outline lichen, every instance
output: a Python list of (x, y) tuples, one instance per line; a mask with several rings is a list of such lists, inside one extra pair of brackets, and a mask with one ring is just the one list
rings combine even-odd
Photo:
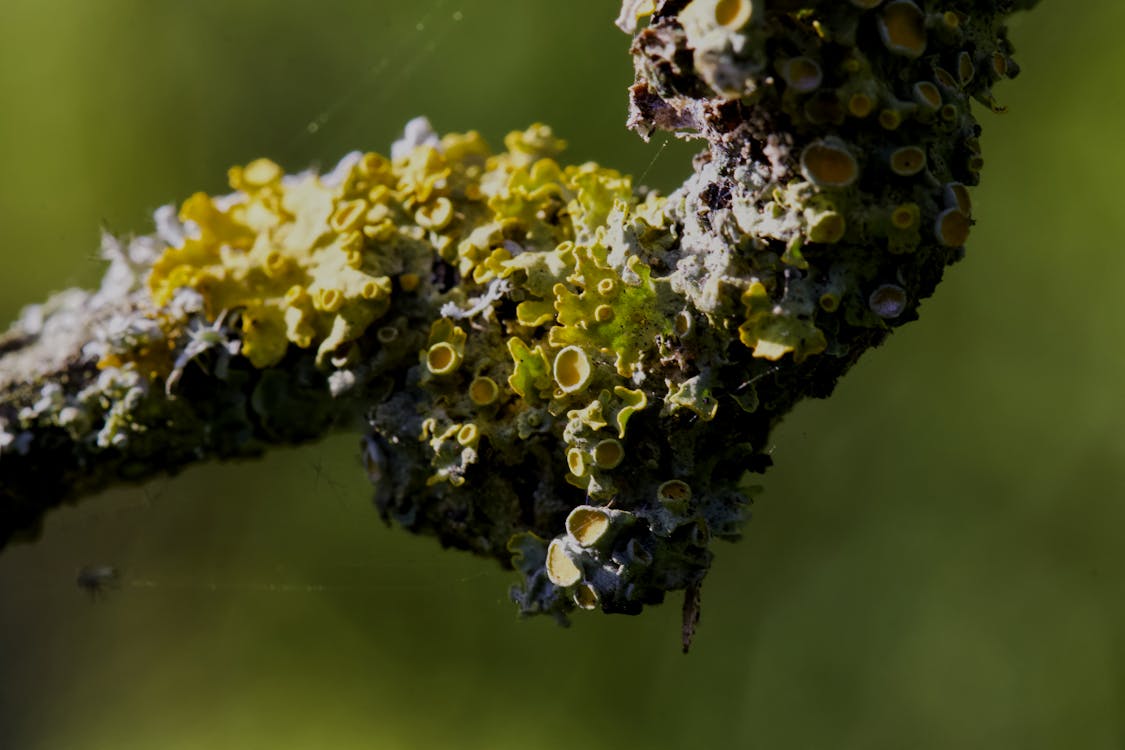
[[(334, 424), (362, 423), (364, 461), (381, 515), (444, 543), (494, 557), (523, 576), (511, 594), (523, 612), (565, 617), (575, 609), (635, 613), (680, 588), (689, 590), (685, 634), (693, 629), (713, 539), (736, 539), (749, 512), (752, 474), (769, 467), (769, 431), (798, 400), (830, 393), (840, 375), (895, 327), (914, 319), (947, 265), (961, 257), (972, 223), (969, 193), (982, 164), (970, 99), (998, 108), (991, 87), (1017, 71), (1003, 25), (1006, 15), (1033, 2), (835, 1), (769, 4), (747, 0), (626, 1), (618, 23), (635, 34), (631, 126), (646, 138), (659, 127), (704, 142), (692, 177), (669, 197), (634, 185), (630, 178), (598, 164), (560, 164), (566, 146), (545, 124), (509, 134), (497, 153), (476, 133), (438, 136), (423, 118), (411, 122), (389, 156), (350, 153), (328, 174), (289, 174), (265, 158), (229, 170), (230, 195), (192, 195), (177, 211), (159, 210), (156, 234), (109, 250), (114, 288), (127, 295), (127, 310), (109, 315), (85, 354), (102, 373), (77, 394), (44, 387), (15, 414), (0, 413), (0, 454), (27, 451), (28, 429), (47, 424), (87, 437), (91, 451), (153, 441), (148, 411), (164, 396), (211, 441), (215, 422), (226, 426), (227, 453), (209, 443), (198, 452), (241, 455), (266, 443), (303, 440)], [(72, 320), (109, 304), (106, 290), (99, 304), (86, 297), (56, 301)], [(201, 391), (215, 404), (207, 413), (184, 411)]]

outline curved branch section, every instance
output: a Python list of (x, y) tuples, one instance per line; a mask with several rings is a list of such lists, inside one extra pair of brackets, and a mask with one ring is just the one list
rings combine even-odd
[(338, 426), (358, 426), (380, 513), (410, 529), (517, 567), (524, 579), (512, 592), (522, 611), (564, 617), (575, 608), (631, 613), (686, 588), (685, 638), (690, 638), (713, 539), (737, 539), (749, 505), (749, 477), (770, 464), (764, 450), (771, 429), (800, 398), (825, 396), (861, 354), (909, 319), (961, 252), (971, 224), (969, 192), (982, 166), (970, 99), (997, 109), (991, 85), (1017, 71), (1003, 27), (1006, 14), (1034, 2), (774, 2), (766, 9), (748, 0), (629, 0), (618, 23), (635, 34), (630, 126), (646, 137), (658, 127), (706, 142), (689, 182), (668, 198), (634, 188), (628, 177), (594, 165), (560, 166), (563, 144), (543, 125), (507, 137), (504, 152), (492, 153), (477, 134), (437, 136), (421, 118), (411, 123), (388, 157), (350, 154), (330, 174), (287, 175), (266, 159), (230, 171), (230, 196), (193, 195), (178, 211), (158, 211), (156, 234), (123, 245), (106, 238), (110, 268), (99, 293), (68, 292), (26, 312), (0, 344), (0, 539), (34, 526), (46, 508), (108, 484), (176, 469), (192, 461), (253, 455), (268, 445), (308, 440)]

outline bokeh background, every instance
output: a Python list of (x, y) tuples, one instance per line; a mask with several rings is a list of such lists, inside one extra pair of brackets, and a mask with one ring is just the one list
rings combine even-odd
[[(829, 401), (802, 404), (775, 434), (775, 460), (743, 542), (722, 546), (704, 591), (703, 621), (691, 656), (680, 655), (678, 601), (631, 618), (583, 615), (566, 631), (545, 620), (519, 621), (506, 595), (510, 574), (377, 521), (351, 436), (273, 455), (258, 464), (199, 467), (178, 477), (104, 495), (52, 515), (42, 540), (0, 554), (0, 749), (184, 748), (620, 748), (1122, 748), (1125, 744), (1125, 259), (1120, 187), (1125, 169), (1125, 99), (1115, 93), (1125, 69), (1125, 3), (1049, 0), (1012, 26), (1025, 76), (998, 92), (1010, 115), (982, 115), (987, 166), (968, 255), (912, 324), (859, 364)], [(0, 322), (59, 286), (96, 283), (98, 230), (148, 232), (151, 210), (197, 190), (222, 191), (227, 167), (266, 154), (292, 170), (333, 162), (353, 147), (386, 150), (406, 119), (424, 112), (441, 131), (478, 128), (496, 145), (507, 130), (544, 120), (570, 140), (572, 160), (596, 159), (670, 190), (688, 173), (690, 148), (658, 138), (646, 145), (623, 129), (629, 41), (612, 26), (616, 2), (516, 3), (499, 0), (321, 0), (301, 3), (272, 0), (1, 0), (0, 22)], [(94, 603), (74, 586), (75, 569), (89, 563), (121, 567), (123, 588)]]

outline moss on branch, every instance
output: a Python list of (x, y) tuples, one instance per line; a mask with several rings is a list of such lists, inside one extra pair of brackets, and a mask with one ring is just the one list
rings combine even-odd
[(593, 164), (563, 166), (563, 143), (544, 125), (511, 134), (495, 154), (476, 133), (438, 137), (424, 120), (412, 121), (389, 155), (351, 153), (331, 173), (288, 175), (267, 159), (230, 170), (230, 195), (197, 195), (156, 215), (156, 233), (126, 242), (106, 236), (103, 251), (111, 265), (98, 292), (68, 291), (26, 311), (0, 344), (0, 540), (34, 533), (46, 509), (112, 484), (176, 470), (195, 461), (244, 457), (346, 428), (358, 432), (379, 511), (386, 519), (517, 568), (522, 577), (512, 596), (523, 612), (566, 616), (576, 608), (635, 614), (673, 590), (686, 589), (685, 642), (690, 640), (713, 539), (736, 539), (749, 512), (751, 476), (770, 465), (765, 450), (771, 429), (801, 398), (825, 396), (860, 355), (913, 318), (949, 264), (960, 258), (973, 220), (968, 188), (977, 183), (982, 162), (971, 100), (998, 111), (993, 85), (1018, 72), (1003, 24), (1008, 14), (1035, 3), (890, 0), (769, 3), (740, 0), (628, 0), (617, 23), (634, 35), (630, 126), (646, 138), (658, 128), (702, 141), (692, 178), (667, 198), (638, 187), (626, 176)]

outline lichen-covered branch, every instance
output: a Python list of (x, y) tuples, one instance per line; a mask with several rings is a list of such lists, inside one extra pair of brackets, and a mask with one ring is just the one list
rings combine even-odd
[(736, 539), (749, 510), (750, 477), (766, 468), (769, 431), (799, 399), (825, 396), (860, 355), (910, 319), (963, 249), (972, 222), (969, 196), (982, 164), (971, 99), (997, 111), (993, 84), (1017, 73), (1003, 21), (1035, 0), (844, 0), (764, 3), (759, 0), (626, 0), (618, 24), (634, 35), (630, 126), (646, 138), (658, 128), (702, 142), (692, 178), (667, 198), (635, 186), (628, 177), (593, 164), (561, 166), (562, 142), (544, 125), (511, 134), (494, 154), (476, 133), (438, 137), (423, 119), (412, 122), (389, 156), (350, 154), (331, 173), (287, 175), (266, 159), (230, 170), (231, 195), (190, 197), (180, 209), (157, 212), (155, 234), (127, 241), (105, 238), (109, 269), (99, 292), (68, 291), (28, 310), (0, 341), (0, 540), (33, 532), (47, 508), (117, 482), (140, 479), (202, 460), (238, 458), (345, 428), (359, 433), (379, 513), (410, 529), (514, 566), (523, 578), (512, 594), (522, 611), (564, 617), (575, 608), (631, 613), (685, 588), (685, 639), (690, 639), (713, 539)]

